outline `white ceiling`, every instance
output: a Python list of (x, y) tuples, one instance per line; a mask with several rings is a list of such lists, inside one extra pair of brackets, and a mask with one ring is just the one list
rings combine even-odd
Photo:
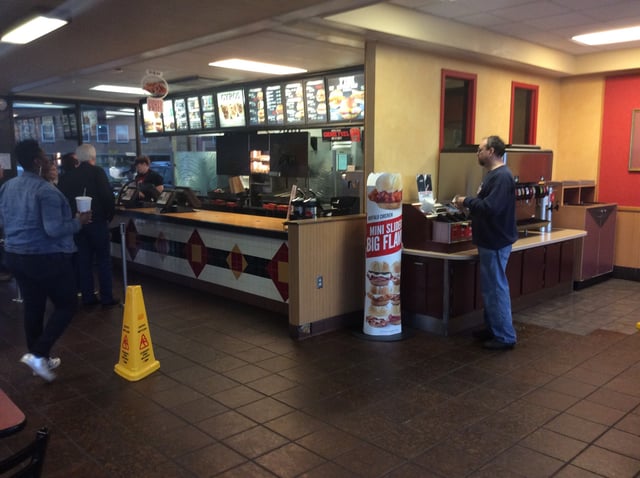
[[(337, 21), (341, 14), (364, 7), (391, 7), (402, 12), (408, 7), (414, 21), (424, 21), (424, 29), (432, 28), (436, 22), (456, 36), (455, 41), (470, 52), (482, 51), (483, 31), (507, 43), (516, 38), (551, 49), (570, 58), (639, 47), (640, 43), (603, 47), (582, 46), (570, 40), (571, 35), (609, 28), (640, 24), (640, 0), (392, 0), (385, 2), (366, 0), (179, 0), (0, 0), (0, 32), (39, 7), (65, 13), (72, 20), (69, 25), (31, 44), (23, 46), (0, 44), (0, 96), (15, 95), (129, 102), (138, 102), (135, 97), (89, 91), (90, 87), (100, 83), (138, 86), (147, 70), (161, 71), (169, 82), (172, 92), (262, 79), (266, 76), (208, 67), (208, 62), (235, 56), (302, 67), (312, 72), (364, 64), (364, 43), (368, 39), (403, 40), (382, 28), (367, 24), (367, 17), (355, 23)], [(416, 38), (411, 46), (436, 51), (437, 44)], [(506, 61), (491, 51), (485, 60)], [(465, 30), (446, 27), (464, 23)], [(440, 44), (446, 44), (449, 39), (441, 37)]]

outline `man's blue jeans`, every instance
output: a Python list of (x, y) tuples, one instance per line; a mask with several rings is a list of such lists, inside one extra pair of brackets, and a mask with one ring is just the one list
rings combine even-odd
[(506, 269), (512, 246), (508, 245), (500, 249), (495, 250), (478, 247), (480, 263), (480, 276), (482, 296), (484, 304), (484, 317), (486, 326), (491, 332), (497, 341), (507, 344), (515, 344), (517, 340), (516, 333), (512, 321), (511, 304), (509, 286), (506, 274)]

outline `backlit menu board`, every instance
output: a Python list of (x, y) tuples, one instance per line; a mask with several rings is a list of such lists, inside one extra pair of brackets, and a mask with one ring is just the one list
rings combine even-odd
[(215, 111), (214, 106), (213, 95), (202, 95), (201, 98), (202, 115), (203, 123), (203, 127), (207, 129), (215, 128), (216, 126)]
[(267, 120), (270, 125), (280, 125), (284, 124), (284, 109), (281, 85), (266, 86), (266, 96)]
[(330, 77), (327, 78), (329, 110), (329, 121), (345, 121), (364, 120), (364, 73)]
[[(359, 123), (364, 121), (365, 101), (364, 71), (360, 70), (346, 70), (337, 72), (286, 81), (278, 84), (261, 84), (254, 82), (250, 84), (208, 91), (186, 92), (183, 97), (164, 99), (162, 113), (149, 112), (145, 102), (140, 102), (143, 120), (144, 134), (166, 134), (195, 132), (247, 127), (274, 129), (288, 125), (298, 128), (306, 125), (349, 126), (343, 123)], [(87, 126), (87, 138), (95, 137), (95, 122), (84, 119)], [(69, 115), (64, 127), (65, 137), (74, 134)]]
[(188, 120), (185, 99), (174, 99), (174, 109), (176, 121), (176, 127), (177, 131), (188, 131)]
[[(142, 103), (142, 108), (144, 127), (144, 133), (159, 133), (163, 132), (162, 117), (161, 113), (157, 112), (150, 112), (146, 103)], [(87, 130), (90, 131), (89, 124)]]
[(305, 119), (304, 100), (304, 94), (302, 82), (295, 82), (293, 83), (286, 84), (285, 88), (286, 106), (286, 122), (289, 124), (303, 124)]
[(175, 117), (173, 107), (173, 100), (163, 100), (163, 112), (164, 132), (171, 132), (176, 130), (175, 122)]
[(246, 124), (244, 106), (244, 89), (238, 89), (236, 90), (226, 91), (217, 93), (217, 98), (220, 127), (232, 127), (245, 126)]
[(259, 87), (255, 88), (250, 88), (247, 95), (249, 119), (249, 125), (253, 126), (265, 124), (266, 120), (264, 95), (263, 88)]
[(305, 82), (305, 96), (307, 121), (310, 123), (318, 123), (327, 121), (327, 114), (326, 91), (324, 79), (312, 79)]
[(188, 97), (187, 100), (189, 128), (193, 130), (194, 129), (202, 129), (202, 122), (200, 109), (200, 105), (198, 96), (194, 96), (192, 97)]

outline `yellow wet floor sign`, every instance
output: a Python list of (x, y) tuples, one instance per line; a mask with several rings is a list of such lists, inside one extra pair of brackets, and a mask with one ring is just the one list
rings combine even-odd
[(137, 381), (159, 369), (160, 363), (155, 359), (141, 286), (127, 286), (125, 305), (124, 309), (119, 361), (114, 368), (115, 372), (122, 377), (130, 381)]

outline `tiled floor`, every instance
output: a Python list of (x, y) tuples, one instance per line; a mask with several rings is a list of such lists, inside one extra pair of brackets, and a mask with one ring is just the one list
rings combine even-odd
[(634, 325), (640, 318), (640, 283), (612, 280), (516, 314), (520, 342), (514, 351), (500, 353), (484, 351), (467, 334), (446, 338), (415, 331), (408, 339), (392, 343), (362, 340), (345, 330), (302, 342), (290, 340), (286, 318), (134, 274), (129, 283), (142, 285), (155, 354), (162, 364), (160, 370), (137, 382), (126, 382), (112, 371), (119, 355), (122, 309), (81, 311), (55, 350), (63, 361), (57, 381), (47, 385), (17, 361), (24, 351), (20, 305), (10, 300), (15, 294), (14, 283), (0, 283), (0, 385), (28, 415), (27, 429), (16, 436), (0, 440), (0, 458), (30, 438), (38, 427), (46, 424), (52, 432), (44, 477), (388, 477), (634, 477), (640, 472), (640, 335)]

